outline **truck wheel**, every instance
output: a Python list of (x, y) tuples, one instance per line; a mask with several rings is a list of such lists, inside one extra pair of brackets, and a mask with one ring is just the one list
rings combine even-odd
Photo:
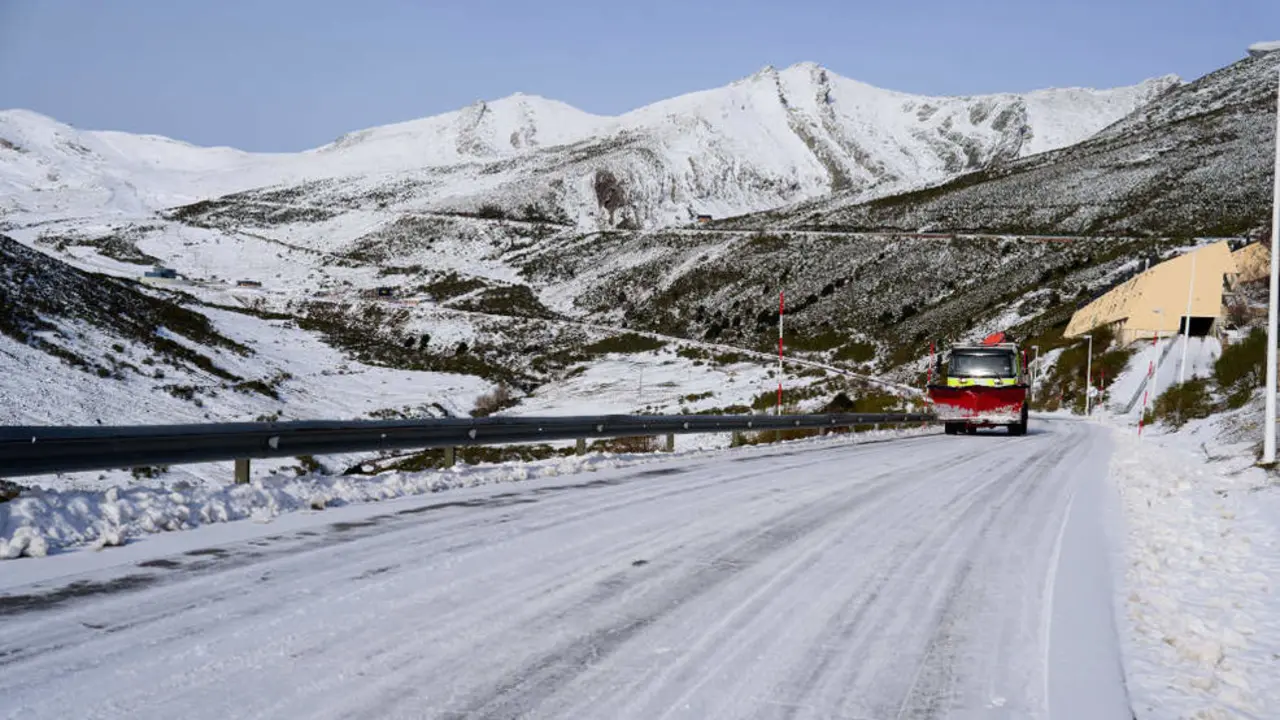
[(1009, 426), (1009, 435), (1021, 436), (1026, 434), (1028, 425), (1028, 411), (1026, 406), (1024, 404), (1021, 415), (1020, 422)]
[(970, 435), (974, 435), (978, 434), (978, 426), (968, 426), (968, 425), (964, 427), (966, 434)]
[(959, 430), (958, 424), (950, 422), (944, 423), (944, 430), (945, 434), (950, 435), (954, 435), (958, 434)]

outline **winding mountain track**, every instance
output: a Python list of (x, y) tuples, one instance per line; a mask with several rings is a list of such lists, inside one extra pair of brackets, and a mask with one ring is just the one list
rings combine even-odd
[[(94, 557), (102, 566), (35, 585), (7, 584), (0, 564), (0, 717), (617, 718), (1130, 718), (1110, 625), (1110, 592), (1071, 568), (1103, 569), (1106, 554), (1074, 541), (1100, 509), (1109, 446), (1105, 431), (1080, 421), (1036, 421), (1029, 435), (930, 436), (854, 446), (846, 441), (749, 449), (564, 478), (490, 487), (277, 520), (252, 540), (192, 547), (209, 528), (157, 537)], [(1099, 642), (1062, 642), (1063, 629), (1089, 625)], [(176, 540), (195, 550), (155, 553)], [(150, 560), (127, 556), (152, 544)], [(85, 561), (54, 557), (29, 563)]]

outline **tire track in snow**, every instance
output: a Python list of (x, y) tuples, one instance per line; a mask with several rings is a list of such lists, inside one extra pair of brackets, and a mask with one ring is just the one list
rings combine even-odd
[[(816, 522), (810, 517), (783, 517), (783, 522), (802, 528), (807, 537), (790, 560), (778, 559), (762, 579), (763, 587), (773, 589), (810, 569), (833, 543), (842, 539), (844, 531), (851, 525), (867, 523), (886, 528), (892, 521), (889, 516), (875, 516), (885, 508), (876, 503), (891, 494), (908, 496), (912, 487), (928, 480), (927, 461), (918, 460), (909, 466), (884, 473), (884, 478), (893, 478), (880, 492), (844, 498), (838, 506), (825, 505), (822, 522)], [(760, 614), (765, 605), (777, 599), (777, 594), (762, 593), (760, 587), (753, 586), (745, 598), (728, 607), (719, 607), (712, 624), (689, 638), (691, 645), (683, 656), (655, 677), (647, 678), (649, 682), (658, 683), (675, 674), (689, 674), (691, 666), (717, 667), (727, 662), (723, 656), (740, 654), (750, 640), (767, 632), (767, 626), (760, 622)], [(713, 571), (726, 567), (743, 574), (769, 558), (764, 557), (750, 563), (737, 562), (732, 555), (725, 557), (723, 548), (714, 548), (698, 554)], [(664, 598), (664, 607), (677, 608), (695, 601), (700, 593), (675, 592)], [(547, 711), (547, 716), (579, 716), (591, 713), (591, 707), (579, 705)], [(973, 451), (956, 458), (954, 467), (963, 467), (969, 463), (982, 461), (983, 452)], [(772, 557), (787, 552), (795, 543), (775, 544), (767, 556)], [(638, 711), (637, 717), (659, 717), (661, 709), (649, 706)], [(680, 705), (681, 697), (663, 701), (675, 706)], [(849, 491), (836, 489), (832, 496), (846, 495)], [(747, 536), (756, 537), (760, 530), (747, 530)], [(618, 614), (629, 618), (629, 612), (619, 610)], [(838, 519), (838, 526), (830, 527)], [(774, 530), (772, 525), (765, 532)]]
[[(876, 717), (893, 717), (898, 708), (875, 711), (848, 707), (848, 695), (837, 690), (851, 677), (847, 670), (834, 671), (863, 641), (863, 636), (885, 627), (904, 593), (915, 590), (914, 577), (928, 573), (916, 567), (917, 562), (937, 554), (936, 541), (964, 525), (967, 517), (989, 506), (989, 494), (1010, 491), (1003, 487), (1013, 472), (963, 488), (957, 495), (935, 505), (921, 503), (912, 510), (886, 515), (889, 527), (910, 526), (923, 520), (932, 520), (933, 530), (883, 547), (876, 547), (877, 555), (859, 558), (859, 562), (871, 565), (861, 572), (846, 571), (839, 581), (823, 597), (831, 596), (828, 620), (813, 631), (813, 637), (822, 639), (818, 652), (804, 653), (768, 702), (777, 706), (779, 718), (813, 717), (811, 703), (806, 702), (813, 694), (830, 696), (830, 705), (846, 713)], [(883, 528), (877, 527), (865, 531), (871, 537), (878, 536)], [(959, 589), (947, 589), (947, 595), (954, 595)], [(951, 470), (964, 470), (963, 466), (951, 465)], [(826, 607), (820, 600), (814, 607)], [(838, 567), (828, 572), (841, 572)]]
[(1009, 489), (988, 510), (979, 528), (960, 556), (964, 558), (957, 570), (949, 576), (948, 587), (934, 621), (927, 646), (909, 691), (895, 717), (921, 720), (944, 716), (950, 712), (950, 688), (956, 680), (958, 645), (973, 604), (971, 577), (974, 570), (974, 550), (988, 540), (988, 534), (1007, 506), (1024, 507), (1037, 488), (1037, 480), (1049, 469), (1059, 464), (1076, 445), (1061, 444), (1039, 459), (1032, 458), (1001, 476), (994, 485), (1007, 485)]
[[(584, 621), (589, 610), (636, 588), (639, 584), (658, 587), (662, 594), (655, 599), (647, 596), (641, 602), (655, 601), (662, 609), (681, 605), (698, 595), (714, 589), (714, 584), (707, 584), (706, 577), (717, 577), (718, 583), (748, 569), (758, 561), (758, 549), (740, 558), (741, 549), (767, 539), (798, 537), (804, 527), (813, 522), (808, 516), (798, 521), (784, 512), (770, 520), (775, 523), (762, 528), (752, 524), (724, 539), (718, 537), (722, 531), (700, 532), (694, 537), (683, 539), (672, 549), (676, 552), (690, 547), (694, 555), (681, 563), (649, 562), (631, 585), (618, 582), (620, 575), (610, 575), (585, 593), (586, 597), (570, 594), (565, 598), (568, 606), (529, 619), (530, 626), (522, 622), (520, 632), (537, 635), (565, 622)], [(540, 669), (538, 675), (541, 679), (573, 677), (571, 659), (581, 657), (575, 640), (566, 642), (567, 648), (552, 650), (547, 656), (561, 658), (557, 663), (544, 658), (529, 661)], [(596, 610), (616, 622), (615, 627), (602, 629), (603, 637), (629, 636), (636, 630), (633, 621), (637, 614), (653, 614), (657, 611), (635, 608)], [(503, 697), (495, 706), (506, 709), (535, 704), (528, 696), (520, 697), (519, 689), (530, 686), (530, 682), (514, 682), (491, 694)], [(483, 701), (468, 706), (465, 712), (481, 716), (505, 717), (502, 712), (476, 709), (486, 707)], [(822, 488), (811, 504), (821, 506), (820, 499), (847, 492), (840, 488)], [(589, 643), (585, 646), (594, 648), (592, 657), (598, 660), (605, 654), (600, 652), (601, 643)], [(741, 483), (743, 476), (736, 474), (724, 480), (726, 486)], [(500, 605), (492, 619), (496, 620), (511, 609)], [(638, 544), (652, 546), (654, 539), (645, 533)], [(750, 473), (750, 477), (764, 477), (775, 471), (764, 470)], [(712, 500), (717, 504), (731, 500), (718, 492)], [(966, 461), (977, 460), (982, 453), (972, 452), (963, 456)], [(730, 515), (741, 513), (744, 504), (731, 505)], [(900, 474), (900, 468), (882, 473), (885, 478)], [(410, 672), (410, 666), (398, 666), (395, 672)], [(607, 643), (610, 650), (618, 648), (619, 643)], [(704, 520), (713, 521), (713, 517), (699, 513)], [(871, 483), (864, 481), (856, 485), (859, 489)], [(877, 493), (884, 490), (884, 486), (871, 489)], [(520, 675), (526, 670), (522, 668), (511, 675)], [(826, 514), (835, 515), (841, 512), (828, 510)], [(672, 582), (678, 590), (669, 589)]]
[[(655, 623), (672, 607), (681, 605), (710, 592), (776, 553), (804, 540), (835, 518), (887, 491), (881, 484), (833, 506), (814, 506), (816, 510), (792, 516), (764, 529), (739, 533), (705, 551), (706, 560), (695, 564), (694, 568), (674, 568), (662, 594), (645, 602), (640, 608), (628, 608), (626, 620), (614, 625), (606, 625), (572, 641), (567, 647), (558, 648), (483, 695), (481, 701), (459, 712), (459, 717), (513, 717), (539, 705), (561, 685), (587, 669), (589, 660), (595, 662), (615, 651), (641, 630)], [(608, 582), (601, 592), (592, 593), (579, 605), (552, 616), (561, 622), (619, 597), (628, 586), (625, 577), (620, 575), (619, 582)], [(804, 565), (798, 564), (786, 569), (787, 575), (804, 570)]]

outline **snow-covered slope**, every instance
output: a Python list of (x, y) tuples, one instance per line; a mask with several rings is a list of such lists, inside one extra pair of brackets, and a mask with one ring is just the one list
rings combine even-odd
[(42, 214), (65, 215), (106, 213), (136, 215), (210, 195), (226, 193), (262, 182), (275, 182), (282, 176), (257, 170), (283, 157), (255, 155), (228, 148), (200, 148), (164, 137), (113, 132), (80, 131), (39, 114), (22, 110), (0, 111), (0, 217), (22, 211)]
[(1101, 120), (1108, 125), (1129, 115), (1135, 108), (1144, 107), (1163, 93), (1179, 84), (1177, 77), (1167, 76), (1150, 80), (1135, 86), (1101, 91), (1081, 88), (1051, 89), (1030, 92), (1020, 98), (1026, 109), (1027, 124), (1031, 129), (1031, 135), (1023, 144), (1019, 157), (1046, 152), (1071, 146), (1088, 138), (1082, 132)]
[[(165, 138), (75, 129), (26, 110), (0, 111), (0, 218), (66, 217), (107, 213), (129, 216), (245, 190), (335, 178), (345, 195), (369, 202), (428, 210), (474, 210), (487, 203), (517, 214), (530, 210), (593, 227), (665, 225), (690, 221), (697, 214), (729, 215), (766, 209), (840, 190), (878, 195), (1084, 140), (1178, 83), (1172, 76), (1112, 90), (1071, 89), (957, 98), (923, 97), (883, 90), (839, 76), (813, 63), (803, 63), (780, 71), (770, 67), (725, 87), (681, 96), (616, 117), (599, 117), (541, 97), (517, 95), (428, 118), (351, 133), (326, 146), (295, 154), (252, 154), (226, 148), (200, 148)], [(321, 200), (305, 185), (294, 200)]]
[(417, 167), (447, 165), (477, 160), (508, 157), (528, 150), (577, 142), (602, 131), (611, 123), (611, 119), (586, 113), (564, 103), (519, 93), (493, 102), (480, 101), (460, 110), (426, 118), (349, 133), (336, 141), (305, 154), (322, 157), (335, 164), (347, 164), (357, 168), (411, 169)]
[(175, 293), (150, 289), (124, 280), (86, 273), (0, 236), (0, 363), (0, 425), (47, 424), (122, 424), (163, 421), (250, 420), (263, 414), (295, 420), (315, 417), (358, 418), (384, 411), (418, 407), (435, 414), (465, 415), (490, 384), (480, 378), (448, 373), (371, 367), (350, 360), (289, 319), (258, 312), (222, 310)]
[[(1108, 409), (1119, 415), (1126, 415), (1134, 419), (1140, 417), (1144, 409), (1141, 404), (1142, 392), (1146, 392), (1150, 403), (1154, 403), (1152, 392), (1160, 392), (1178, 383), (1180, 374), (1186, 380), (1212, 377), (1215, 361), (1222, 356), (1223, 346), (1217, 337), (1202, 337), (1188, 338), (1181, 336), (1177, 338), (1164, 338), (1158, 346), (1143, 342), (1122, 373), (1108, 384)], [(1152, 384), (1149, 379), (1150, 367), (1158, 361)], [(1184, 341), (1186, 345), (1186, 363), (1183, 369), (1182, 356)]]

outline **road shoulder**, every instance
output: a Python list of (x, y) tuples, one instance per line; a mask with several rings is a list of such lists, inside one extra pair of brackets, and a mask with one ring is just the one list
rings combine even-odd
[(1118, 495), (1122, 509), (1123, 546), (1120, 550), (1116, 606), (1126, 674), (1136, 718), (1194, 717), (1198, 718), (1273, 717), (1280, 707), (1280, 617), (1280, 530), (1277, 525), (1280, 492), (1260, 469), (1248, 467), (1247, 456), (1236, 453), (1215, 460), (1194, 452), (1179, 434), (1148, 435), (1140, 441), (1132, 428), (1115, 428), (1112, 433), (1116, 449), (1110, 468), (1112, 491)]

